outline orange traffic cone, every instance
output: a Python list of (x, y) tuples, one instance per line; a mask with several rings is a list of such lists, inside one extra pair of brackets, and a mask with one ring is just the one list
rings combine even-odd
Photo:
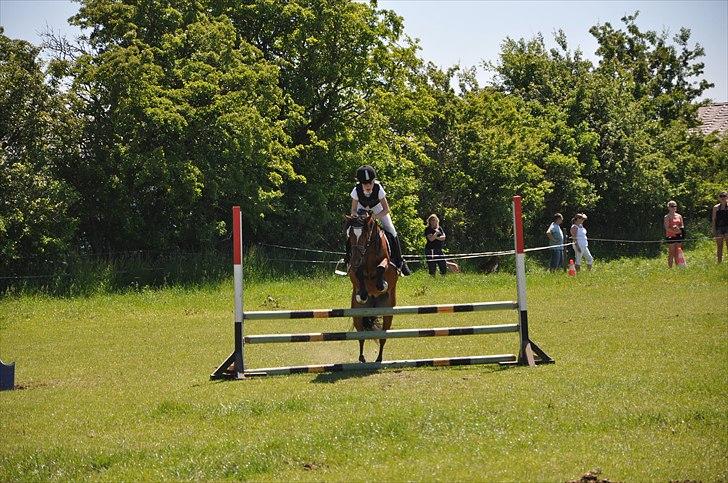
[(677, 247), (676, 254), (676, 263), (679, 268), (686, 268), (686, 262), (683, 251), (682, 251), (681, 247)]
[(568, 276), (576, 276), (576, 269), (573, 258), (569, 260), (568, 272)]

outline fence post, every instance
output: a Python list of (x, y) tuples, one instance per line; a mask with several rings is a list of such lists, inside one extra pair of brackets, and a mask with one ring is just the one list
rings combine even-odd
[[(515, 254), (516, 276), (519, 318), (520, 332), (520, 346), (517, 364), (522, 365), (535, 366), (537, 362), (545, 363), (555, 362), (530, 339), (528, 323), (526, 292), (525, 257), (522, 218), (521, 196), (517, 195), (513, 197), (513, 211)], [(534, 352), (539, 356), (539, 360), (535, 361)]]
[(226, 378), (245, 379), (244, 371), (243, 306), (243, 261), (242, 244), (243, 240), (242, 233), (242, 218), (241, 211), (239, 206), (233, 206), (232, 210), (233, 218), (233, 260), (234, 282), (234, 351), (210, 376), (212, 380)]

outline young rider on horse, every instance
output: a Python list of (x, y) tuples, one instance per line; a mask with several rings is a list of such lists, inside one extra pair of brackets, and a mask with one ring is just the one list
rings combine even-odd
[[(402, 256), (400, 242), (390, 216), (390, 211), (384, 188), (376, 178), (376, 173), (373, 167), (369, 165), (365, 165), (358, 168), (356, 173), (357, 183), (351, 193), (351, 215), (356, 217), (361, 209), (372, 211), (375, 220), (380, 220), (389, 241), (394, 265), (400, 270), (404, 277), (412, 274)], [(347, 237), (345, 262), (348, 266), (351, 248)]]

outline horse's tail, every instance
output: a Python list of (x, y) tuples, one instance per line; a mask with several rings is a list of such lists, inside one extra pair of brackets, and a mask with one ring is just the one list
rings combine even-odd
[(370, 316), (368, 317), (363, 317), (363, 326), (365, 330), (382, 330), (383, 327), (382, 322), (382, 317)]

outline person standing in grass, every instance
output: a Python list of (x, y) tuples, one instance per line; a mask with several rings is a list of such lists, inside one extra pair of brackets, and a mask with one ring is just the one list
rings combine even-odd
[(559, 213), (555, 213), (553, 218), (553, 222), (549, 226), (546, 232), (546, 235), (549, 241), (549, 245), (551, 246), (551, 257), (549, 270), (553, 272), (564, 266), (564, 251), (562, 246), (564, 242), (564, 236), (560, 226), (563, 221), (563, 216)]
[(666, 239), (668, 244), (668, 267), (672, 268), (677, 256), (678, 250), (682, 250), (682, 241), (684, 237), (684, 225), (682, 216), (677, 211), (677, 203), (671, 199), (667, 204), (668, 212), (664, 217), (663, 223), (666, 235)]
[(713, 236), (715, 237), (717, 250), (717, 262), (722, 263), (723, 247), (724, 243), (728, 248), (728, 192), (724, 191), (719, 194), (719, 203), (713, 207), (711, 221)]
[(427, 220), (427, 226), (423, 234), (427, 240), (425, 247), (425, 251), (429, 274), (434, 277), (438, 266), (442, 276), (445, 276), (447, 272), (447, 263), (444, 257), (443, 248), (443, 243), (446, 238), (444, 231), (439, 224), (439, 219), (435, 214), (431, 214)]
[(593, 257), (588, 248), (587, 231), (582, 224), (587, 220), (587, 215), (583, 213), (577, 213), (572, 220), (572, 225), (570, 229), (570, 234), (573, 241), (573, 246), (575, 253), (575, 266), (577, 271), (579, 271), (581, 267), (582, 258), (586, 262), (588, 271), (592, 269), (593, 261)]

